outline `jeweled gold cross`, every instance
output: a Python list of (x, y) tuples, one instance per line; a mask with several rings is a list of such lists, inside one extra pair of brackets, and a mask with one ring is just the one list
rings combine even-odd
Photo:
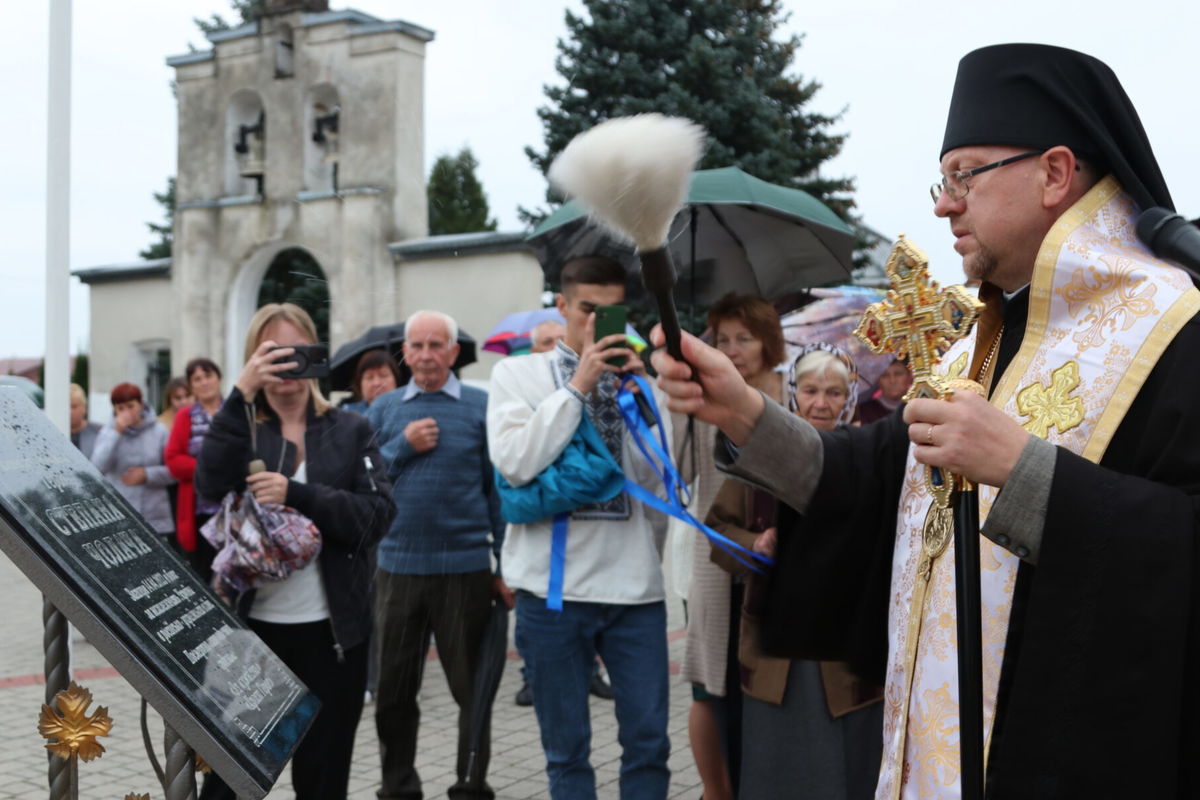
[(892, 286), (885, 298), (866, 309), (855, 333), (875, 353), (891, 352), (899, 359), (907, 361), (914, 380), (904, 400), (920, 397), (943, 398), (947, 390), (942, 380), (933, 374), (933, 368), (954, 342), (967, 336), (984, 306), (961, 286), (951, 286), (944, 290), (928, 275), (928, 261), (924, 253), (901, 234), (889, 255), (886, 267)]
[[(953, 343), (967, 336), (985, 305), (958, 284), (943, 290), (929, 277), (927, 256), (901, 234), (889, 255), (886, 267), (892, 286), (883, 300), (867, 307), (855, 333), (875, 354), (890, 352), (907, 361), (913, 376), (913, 383), (903, 399), (925, 398), (942, 399), (953, 393), (948, 380), (934, 374), (933, 369)], [(926, 483), (940, 508), (946, 508), (956, 485), (956, 479), (938, 468), (926, 466)]]

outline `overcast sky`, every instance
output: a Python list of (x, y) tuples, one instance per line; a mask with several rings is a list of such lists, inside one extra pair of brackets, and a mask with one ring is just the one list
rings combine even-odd
[[(850, 135), (842, 154), (826, 166), (826, 174), (855, 176), (859, 209), (866, 223), (890, 236), (903, 232), (929, 253), (936, 275), (945, 282), (960, 274), (946, 222), (934, 219), (926, 188), (938, 174), (938, 152), (957, 59), (975, 47), (1007, 41), (1034, 41), (1068, 46), (1096, 55), (1113, 67), (1138, 108), (1180, 211), (1190, 218), (1200, 216), (1200, 115), (1192, 88), (1197, 77), (1200, 4), (1151, 0), (1139, 3), (1008, 0), (1004, 3), (865, 0), (813, 3), (784, 0), (792, 15), (787, 29), (805, 34), (793, 71), (822, 83), (812, 108), (826, 113), (847, 109), (837, 129)], [(71, 265), (75, 268), (134, 260), (151, 239), (144, 222), (162, 218), (152, 195), (176, 169), (175, 109), (165, 57), (209, 45), (190, 20), (216, 12), (232, 17), (224, 0), (75, 0), (74, 19)], [(426, 165), (468, 143), (481, 163), (479, 173), (501, 229), (519, 229), (515, 207), (540, 203), (545, 186), (522, 152), (525, 145), (541, 146), (541, 129), (535, 111), (543, 101), (542, 85), (559, 81), (554, 65), (556, 38), (565, 34), (563, 10), (582, 3), (542, 0), (499, 3), (494, 0), (359, 0), (349, 6), (386, 19), (403, 19), (434, 30), (437, 38), (426, 47)], [(0, 357), (40, 354), (44, 341), (45, 139), (48, 2), (5, 3), (6, 19), (0, 31), (0, 73), (5, 76), (6, 123), (0, 130), (0, 233)], [(77, 284), (72, 290), (71, 350), (88, 343), (87, 290)]]

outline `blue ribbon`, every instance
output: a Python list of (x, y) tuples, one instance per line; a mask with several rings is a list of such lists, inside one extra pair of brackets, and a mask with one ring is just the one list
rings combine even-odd
[[(628, 375), (622, 383), (617, 396), (619, 410), (634, 443), (663, 483), (667, 497), (666, 501), (626, 477), (623, 490), (632, 498), (662, 513), (687, 523), (705, 535), (713, 545), (720, 548), (741, 565), (756, 573), (764, 572), (762, 566), (773, 566), (775, 562), (769, 557), (741, 546), (698, 520), (685, 508), (690, 499), (690, 491), (671, 458), (661, 415), (648, 382), (639, 376)], [(560, 513), (553, 516), (549, 582), (546, 605), (550, 610), (562, 611), (569, 513)], [(655, 421), (658, 432), (658, 440), (640, 413), (635, 395), (629, 388), (634, 383), (645, 399)]]
[[(690, 491), (677, 470), (670, 455), (662, 417), (649, 384), (642, 376), (626, 375), (618, 393), (618, 406), (634, 443), (662, 481), (666, 491), (666, 501), (626, 478), (625, 489), (630, 496), (663, 513), (687, 523), (705, 535), (713, 545), (720, 548), (736, 561), (753, 572), (763, 573), (761, 565), (773, 566), (775, 562), (769, 557), (741, 546), (698, 520), (685, 508), (690, 499)], [(639, 411), (636, 398), (630, 385), (636, 385), (654, 417), (658, 433), (657, 440)]]
[(570, 517), (570, 513), (560, 513), (553, 516), (552, 529), (552, 539), (549, 582), (547, 597), (547, 607), (552, 610), (560, 612), (563, 608), (563, 592), (568, 524)]

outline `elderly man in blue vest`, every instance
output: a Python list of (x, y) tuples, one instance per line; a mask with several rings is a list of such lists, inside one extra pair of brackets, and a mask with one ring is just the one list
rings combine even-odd
[(462, 384), (450, 369), (458, 355), (457, 324), (447, 314), (420, 310), (407, 319), (402, 354), (413, 375), (407, 384), (374, 400), (368, 412), (389, 472), (398, 513), (390, 530), (379, 546), (376, 591), (376, 631), (379, 638), (380, 666), (376, 722), (381, 751), (382, 784), (377, 797), (387, 800), (407, 800), (424, 796), (414, 762), (420, 713), (417, 698), (431, 635), (436, 639), (438, 656), (459, 709), (458, 782), (448, 789), (449, 798), (490, 800), (494, 795), (485, 780), (490, 751), (490, 731), (485, 729), (474, 769), (466, 776), (472, 687), (479, 662), (479, 643), (496, 593), (511, 607), (513, 598), (499, 575), (498, 558), (505, 530), (493, 484), (486, 434), (487, 392)]

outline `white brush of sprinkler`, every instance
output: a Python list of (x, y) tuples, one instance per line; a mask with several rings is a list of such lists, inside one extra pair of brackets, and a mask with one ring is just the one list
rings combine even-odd
[(622, 238), (633, 240), (641, 261), (642, 284), (656, 298), (669, 354), (682, 361), (679, 324), (673, 298), (675, 271), (666, 244), (672, 220), (683, 206), (693, 173), (703, 153), (706, 131), (690, 120), (652, 113), (609, 120), (575, 137), (551, 165), (548, 175), (552, 185), (584, 206), (596, 221)]

